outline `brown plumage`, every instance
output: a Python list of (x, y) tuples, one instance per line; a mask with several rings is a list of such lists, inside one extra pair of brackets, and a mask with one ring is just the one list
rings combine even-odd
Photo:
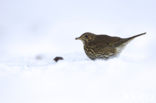
[(98, 35), (88, 32), (87, 32), (83, 34), (79, 37), (75, 39), (77, 40), (81, 40), (82, 41), (84, 45), (84, 49), (86, 54), (89, 58), (93, 60), (98, 59), (107, 59), (111, 57), (113, 57), (119, 54), (121, 50), (122, 50), (124, 46), (125, 47), (128, 42), (139, 36), (146, 34), (146, 32), (127, 38), (114, 37), (106, 35)]

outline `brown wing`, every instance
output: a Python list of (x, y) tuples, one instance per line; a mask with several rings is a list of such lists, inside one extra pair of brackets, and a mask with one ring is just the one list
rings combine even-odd
[(97, 35), (95, 39), (94, 40), (94, 41), (89, 42), (89, 45), (93, 47), (99, 48), (112, 47), (116, 47), (120, 45), (122, 43), (126, 42), (126, 40), (119, 37), (113, 37), (105, 35)]
[(99, 54), (105, 55), (109, 55), (110, 56), (114, 54), (116, 50), (115, 49), (116, 45), (118, 45), (120, 40), (121, 42), (122, 40), (122, 39), (118, 37), (112, 37), (105, 35), (97, 35), (95, 39), (93, 39), (95, 40), (88, 43), (90, 44), (88, 44), (94, 51), (95, 52)]

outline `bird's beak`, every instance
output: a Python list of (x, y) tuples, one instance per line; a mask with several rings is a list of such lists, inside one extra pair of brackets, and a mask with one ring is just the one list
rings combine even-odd
[(74, 39), (76, 40), (80, 40), (82, 38), (78, 37), (76, 38)]

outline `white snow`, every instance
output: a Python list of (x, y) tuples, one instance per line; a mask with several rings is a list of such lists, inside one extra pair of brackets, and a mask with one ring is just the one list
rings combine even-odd
[(156, 100), (156, 78), (155, 74), (156, 74), (155, 64), (145, 61), (133, 61), (123, 60), (127, 57), (122, 56), (106, 61), (101, 60), (93, 61), (89, 60), (85, 55), (81, 55), (78, 53), (74, 53), (72, 54), (62, 55), (64, 58), (64, 60), (57, 63), (53, 62), (52, 58), (55, 57), (51, 55), (43, 57), (41, 60), (36, 60), (36, 58), (25, 58), (27, 57), (19, 58), (14, 58), (8, 61), (6, 61), (0, 64), (0, 94), (1, 100), (0, 98), (1, 103), (44, 103), (42, 102), (49, 103), (74, 103), (72, 102), (81, 103), (79, 102), (86, 103), (96, 103), (94, 102), (103, 103), (103, 102), (110, 103), (126, 103), (124, 102), (131, 103), (154, 103)]
[[(117, 2), (113, 0), (106, 1), (95, 0), (97, 1), (83, 0), (76, 1), (68, 0), (22, 0), (1, 0), (0, 3), (0, 76), (0, 103), (156, 103), (156, 55), (155, 57), (156, 48), (155, 43), (156, 35), (155, 10), (155, 1), (151, 0), (135, 1), (137, 0), (126, 1), (118, 0)], [(104, 60), (100, 60), (92, 61), (86, 56), (83, 49), (83, 45), (81, 41), (76, 41), (75, 38), (86, 32), (91, 32), (99, 34), (108, 34), (113, 36), (128, 37), (147, 31), (147, 35), (136, 38), (127, 45), (118, 57), (106, 61)], [(54, 63), (53, 58), (57, 56), (61, 56), (65, 59), (56, 63)]]

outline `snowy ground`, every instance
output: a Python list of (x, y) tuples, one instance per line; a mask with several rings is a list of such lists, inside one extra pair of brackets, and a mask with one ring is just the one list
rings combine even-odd
[(3, 103), (81, 103), (127, 103), (156, 103), (156, 71), (154, 62), (150, 62), (142, 60), (133, 60), (132, 58), (128, 58), (121, 54), (120, 57), (112, 59), (108, 61), (99, 60), (95, 61), (91, 61), (82, 53), (70, 53), (68, 54), (62, 54), (65, 60), (55, 63), (52, 59), (57, 55), (44, 55), (40, 55), (41, 59), (36, 59), (36, 56), (32, 57), (28, 57), (10, 58), (10, 60), (4, 60), (0, 62), (0, 84), (1, 82), (0, 89), (0, 102)]
[[(155, 54), (156, 50), (155, 42), (156, 38), (155, 21), (156, 15), (155, 0), (137, 0), (126, 1), (120, 0), (116, 1), (112, 0), (106, 1), (108, 0), (80, 0), (76, 1), (68, 0), (14, 0), (1, 0), (0, 3), (0, 76), (0, 103), (156, 103), (156, 58)], [(82, 42), (74, 40), (84, 32), (105, 33), (113, 36), (128, 37), (144, 32), (148, 34), (137, 38), (128, 44), (119, 57), (111, 59), (107, 61), (101, 60), (92, 61), (86, 57), (83, 48)], [(54, 63), (53, 58), (57, 56), (61, 56), (65, 59), (56, 63)]]

